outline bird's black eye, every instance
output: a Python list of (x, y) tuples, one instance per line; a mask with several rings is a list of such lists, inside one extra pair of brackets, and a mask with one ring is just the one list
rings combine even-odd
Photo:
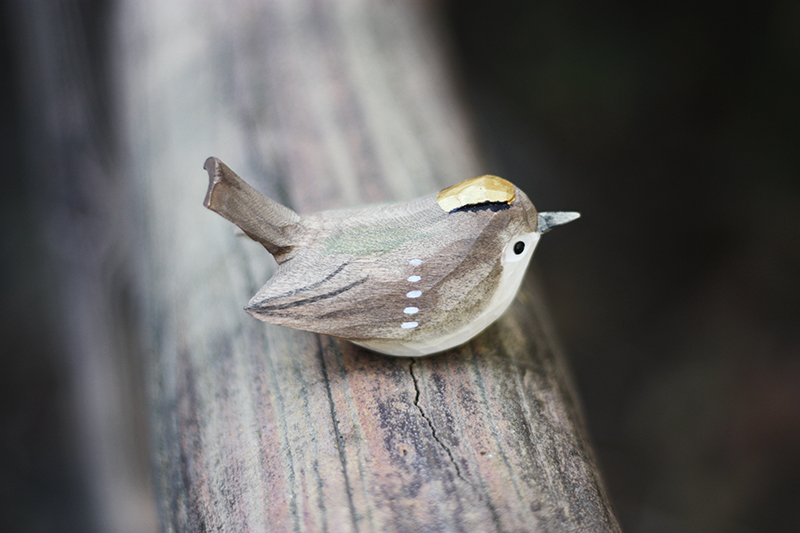
[(520, 255), (518, 254), (522, 254), (525, 248), (525, 244), (523, 241), (520, 241), (516, 242), (513, 249), (515, 254)]

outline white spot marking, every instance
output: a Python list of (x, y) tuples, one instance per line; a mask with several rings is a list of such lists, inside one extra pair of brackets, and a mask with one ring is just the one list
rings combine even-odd
[(419, 323), (415, 322), (405, 322), (401, 324), (401, 327), (404, 329), (412, 329), (417, 327)]
[(417, 298), (421, 296), (423, 291), (415, 290), (407, 293), (406, 296), (409, 298)]
[(406, 314), (412, 315), (418, 313), (419, 309), (416, 307), (406, 307), (403, 312)]
[(407, 281), (413, 283), (417, 282), (421, 280), (421, 277), (417, 275), (413, 275), (409, 277), (408, 276)]
[(409, 264), (416, 267), (416, 266), (420, 266), (422, 264), (422, 260), (420, 259), (411, 259), (409, 262)]

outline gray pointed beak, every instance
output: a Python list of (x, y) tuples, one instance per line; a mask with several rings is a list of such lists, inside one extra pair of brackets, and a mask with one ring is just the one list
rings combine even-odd
[(556, 226), (562, 225), (572, 221), (580, 217), (580, 214), (576, 212), (540, 212), (538, 215), (538, 222), (537, 231), (539, 234), (543, 234)]

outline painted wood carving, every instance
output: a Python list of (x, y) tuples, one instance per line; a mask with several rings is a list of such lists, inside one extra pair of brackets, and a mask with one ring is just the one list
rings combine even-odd
[(292, 328), (340, 337), (382, 353), (399, 356), (422, 356), (446, 350), (466, 342), (496, 320), (514, 300), (540, 236), (553, 227), (579, 218), (576, 212), (537, 212), (525, 194), (510, 182), (492, 175), (473, 178), (435, 194), (405, 202), (326, 211), (302, 216), (256, 191), (218, 159), (211, 157), (205, 163), (210, 182), (204, 205), (240, 227), (248, 236), (266, 247), (279, 263), (277, 271), (244, 309), (259, 320)]

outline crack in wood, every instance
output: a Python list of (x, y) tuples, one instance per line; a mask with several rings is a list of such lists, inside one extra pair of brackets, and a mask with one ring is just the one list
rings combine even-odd
[(466, 479), (462, 474), (459, 466), (455, 460), (451, 450), (439, 437), (432, 420), (426, 414), (419, 402), (420, 396), (420, 389), (418, 379), (414, 372), (414, 366), (418, 359), (412, 358), (409, 366), (409, 370), (415, 390), (414, 404), (422, 417), (426, 422), (431, 431), (432, 437), (441, 447), (446, 453), (454, 467), (456, 476), (472, 488), (477, 495), (479, 500), (483, 501), (483, 497), (472, 482)]

